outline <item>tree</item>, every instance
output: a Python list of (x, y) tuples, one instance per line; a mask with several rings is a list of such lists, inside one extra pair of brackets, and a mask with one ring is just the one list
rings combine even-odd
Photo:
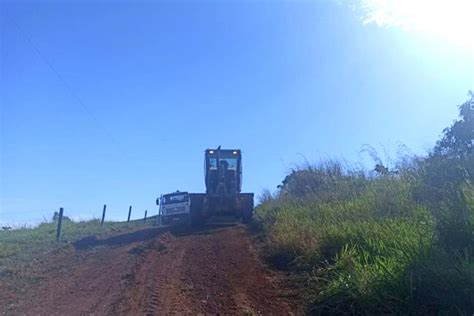
[(456, 121), (449, 127), (444, 129), (442, 138), (438, 141), (431, 154), (421, 163), (422, 169), (422, 178), (421, 197), (430, 208), (437, 221), (440, 240), (448, 249), (459, 249), (472, 248), (474, 244), (474, 209), (471, 196), (474, 196), (474, 94), (470, 91), (470, 99), (458, 107), (460, 119)]
[(470, 99), (463, 104), (459, 106), (460, 114), (460, 120), (455, 121), (452, 126), (444, 129), (443, 132), (443, 136), (437, 143), (432, 154), (434, 156), (444, 156), (456, 158), (462, 157), (473, 154), (474, 146), (474, 93), (469, 90)]

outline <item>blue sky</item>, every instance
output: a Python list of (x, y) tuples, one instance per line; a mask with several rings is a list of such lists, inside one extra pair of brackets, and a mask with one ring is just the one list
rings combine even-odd
[(231, 1), (110, 2), (88, 1), (63, 2), (55, 1), (2, 1), (0, 14), (1, 42), (0, 112), (1, 118), (1, 174), (0, 223), (32, 223), (48, 217), (62, 205), (72, 218), (98, 217), (104, 203), (108, 204), (109, 218), (125, 220), (129, 205), (133, 205), (135, 218), (141, 216), (146, 208), (152, 214), (158, 212), (153, 200), (161, 193), (176, 189), (203, 192), (203, 150), (210, 147), (242, 148), (244, 157), (244, 190), (258, 194), (265, 188), (274, 189), (295, 164), (327, 158), (343, 158), (353, 163), (362, 159), (360, 151), (364, 144), (394, 149), (402, 142), (415, 154), (422, 154), (432, 147), (443, 129), (457, 117), (457, 106), (467, 99), (467, 91), (474, 88), (474, 67), (472, 42), (466, 46), (421, 29), (402, 27), (365, 19), (357, 9), (330, 0), (307, 2)]

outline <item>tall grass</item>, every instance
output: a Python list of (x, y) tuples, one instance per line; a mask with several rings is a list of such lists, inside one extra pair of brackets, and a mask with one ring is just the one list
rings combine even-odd
[[(405, 163), (395, 171), (384, 169), (376, 174), (348, 167), (337, 162), (331, 161), (294, 170), (285, 179), (275, 195), (265, 193), (257, 210), (257, 218), (266, 234), (268, 259), (278, 267), (295, 271), (299, 277), (312, 313), (356, 314), (403, 313), (466, 313), (474, 311), (474, 268), (472, 243), (473, 221), (457, 221), (450, 226), (446, 224), (455, 218), (451, 213), (448, 217), (439, 216), (441, 204), (449, 210), (452, 204), (426, 203), (433, 191), (428, 189), (426, 167), (415, 159)], [(459, 207), (472, 215), (472, 187), (463, 186), (463, 199), (457, 201)], [(464, 230), (453, 243), (451, 230), (460, 227)]]

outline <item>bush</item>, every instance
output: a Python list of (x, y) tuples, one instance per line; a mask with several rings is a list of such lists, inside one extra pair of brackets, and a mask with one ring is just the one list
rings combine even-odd
[[(276, 196), (266, 193), (257, 209), (257, 218), (266, 234), (268, 259), (278, 267), (295, 271), (304, 285), (306, 297), (311, 303), (313, 313), (336, 313), (428, 313), (472, 310), (472, 291), (474, 287), (472, 253), (469, 247), (446, 250), (441, 241), (445, 239), (442, 225), (430, 202), (425, 204), (422, 192), (425, 187), (422, 166), (414, 160), (408, 168), (392, 173), (370, 176), (365, 172), (334, 168), (327, 168), (328, 163), (294, 171), (285, 180)], [(472, 188), (466, 188), (466, 205), (472, 205)], [(460, 234), (459, 246), (470, 242), (465, 234)], [(310, 185), (318, 185), (316, 191)], [(357, 190), (351, 190), (355, 186), (359, 186)]]
[(275, 196), (267, 191), (257, 209), (257, 217), (268, 241), (268, 259), (280, 267), (295, 270), (305, 290), (305, 298), (312, 304), (311, 312), (318, 314), (474, 314), (474, 94), (470, 92), (470, 99), (460, 106), (460, 119), (443, 131), (443, 136), (426, 158), (402, 157), (393, 170), (383, 165), (373, 149), (368, 150), (377, 163), (372, 172), (347, 167), (340, 162), (330, 161), (295, 169), (284, 179)]

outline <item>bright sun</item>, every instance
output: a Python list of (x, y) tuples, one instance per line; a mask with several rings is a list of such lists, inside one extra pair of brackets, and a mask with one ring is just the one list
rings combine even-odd
[(360, 0), (359, 4), (363, 14), (362, 21), (367, 24), (374, 23), (380, 26), (398, 26), (406, 29), (424, 32), (468, 49), (474, 52), (474, 0)]

